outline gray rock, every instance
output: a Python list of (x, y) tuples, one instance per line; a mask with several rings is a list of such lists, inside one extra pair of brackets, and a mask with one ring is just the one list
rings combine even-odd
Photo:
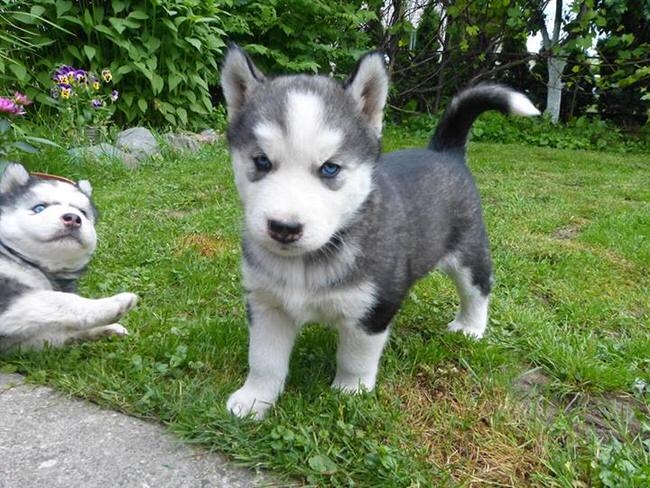
[(136, 159), (141, 160), (156, 155), (160, 153), (160, 148), (158, 142), (150, 131), (143, 127), (137, 127), (128, 129), (119, 133), (115, 144), (118, 148), (133, 155)]
[(127, 168), (135, 168), (138, 164), (138, 160), (132, 155), (123, 151), (112, 145), (107, 143), (102, 143), (92, 146), (71, 148), (67, 152), (73, 157), (79, 159), (91, 159), (95, 160), (106, 159), (112, 159), (121, 161)]
[(219, 134), (215, 130), (211, 129), (205, 129), (196, 135), (196, 139), (200, 142), (206, 144), (211, 144), (216, 143), (219, 139)]
[(165, 134), (164, 138), (173, 150), (181, 151), (194, 152), (198, 150), (200, 146), (194, 135), (173, 133)]

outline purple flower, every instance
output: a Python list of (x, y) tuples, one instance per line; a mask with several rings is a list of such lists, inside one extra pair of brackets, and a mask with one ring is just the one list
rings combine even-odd
[(70, 85), (66, 84), (60, 84), (59, 87), (61, 99), (69, 99), (72, 95), (72, 88)]
[(103, 105), (103, 104), (102, 100), (97, 99), (93, 99), (91, 103), (93, 108), (97, 109), (102, 107)]
[(0, 113), (7, 113), (13, 115), (22, 115), (26, 113), (24, 109), (21, 105), (16, 104), (14, 100), (4, 97), (0, 97)]
[(69, 73), (77, 71), (74, 67), (66, 65), (62, 65), (55, 71), (55, 75), (62, 75), (67, 76)]
[(68, 84), (72, 83), (75, 79), (75, 74), (77, 71), (74, 67), (66, 65), (62, 65), (54, 72), (53, 79), (56, 83), (64, 83)]
[(73, 74), (75, 79), (79, 83), (85, 83), (87, 80), (87, 72), (83, 70), (79, 69), (81, 70), (75, 70)]
[(25, 95), (19, 92), (15, 92), (14, 95), (14, 100), (17, 105), (26, 106), (32, 104), (32, 101)]
[(117, 90), (113, 90), (111, 93), (110, 97), (112, 102), (116, 102), (119, 97), (119, 93)]

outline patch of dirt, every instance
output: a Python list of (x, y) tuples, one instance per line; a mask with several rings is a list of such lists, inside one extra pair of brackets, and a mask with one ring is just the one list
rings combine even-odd
[(424, 448), (427, 462), (445, 471), (460, 485), (470, 487), (496, 486), (515, 487), (530, 485), (532, 474), (547, 471), (542, 461), (547, 457), (543, 451), (547, 442), (540, 438), (545, 433), (529, 431), (524, 410), (507, 391), (494, 387), (477, 387), (468, 371), (459, 367), (433, 368), (422, 366), (415, 376), (405, 381), (390, 386), (391, 394), (400, 398), (408, 425), (403, 426), (416, 436), (418, 444)]
[(218, 235), (213, 235), (197, 234), (195, 235), (190, 235), (183, 238), (181, 245), (181, 250), (190, 249), (194, 249), (200, 254), (206, 257), (212, 257), (223, 254), (223, 253), (232, 251), (237, 248), (232, 242)]
[(604, 441), (615, 438), (622, 442), (626, 438), (638, 436), (641, 432), (641, 417), (650, 418), (650, 408), (630, 395), (607, 393), (602, 394), (578, 393), (561, 398), (554, 397), (550, 398), (543, 391), (552, 381), (538, 368), (527, 372), (517, 378), (513, 385), (513, 389), (517, 394), (528, 412), (548, 422), (552, 421), (559, 415), (571, 416), (574, 420), (573, 427), (575, 433), (586, 438), (595, 435), (600, 439)]
[(552, 235), (555, 239), (562, 240), (571, 240), (576, 238), (582, 231), (582, 230), (589, 221), (586, 219), (576, 219), (570, 223), (565, 226), (555, 230), (555, 231)]

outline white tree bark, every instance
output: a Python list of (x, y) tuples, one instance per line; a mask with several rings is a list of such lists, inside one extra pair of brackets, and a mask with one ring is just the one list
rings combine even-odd
[(566, 59), (557, 57), (549, 57), (548, 61), (547, 102), (545, 112), (550, 115), (551, 120), (554, 124), (559, 121), (563, 87), (562, 76), (563, 71), (567, 63)]
[(563, 0), (555, 0), (555, 8), (552, 32), (550, 34), (547, 28), (544, 15), (541, 16), (542, 21), (540, 27), (544, 49), (549, 55), (547, 61), (548, 65), (547, 70), (548, 75), (547, 86), (547, 102), (545, 113), (549, 114), (553, 123), (557, 123), (559, 119), (562, 95), (563, 82), (562, 81), (562, 73), (566, 64), (566, 60), (557, 56), (558, 49), (561, 45), (560, 40), (562, 25), (562, 18)]

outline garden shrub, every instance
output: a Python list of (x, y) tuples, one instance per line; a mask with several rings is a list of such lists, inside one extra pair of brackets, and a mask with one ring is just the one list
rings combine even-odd
[(0, 37), (0, 50), (6, 54), (0, 60), (0, 79), (24, 89), (32, 99), (48, 105), (48, 94), (44, 87), (50, 87), (53, 69), (63, 64), (98, 72), (109, 67), (122, 95), (117, 105), (115, 117), (120, 122), (146, 122), (152, 125), (200, 125), (212, 109), (209, 86), (218, 83), (218, 61), (225, 45), (223, 22), (228, 16), (219, 6), (220, 2), (205, 2), (198, 0), (117, 0), (113, 2), (53, 0), (13, 1), (10, 7), (0, 10), (0, 30), (6, 33)]
[(214, 95), (219, 95), (219, 65), (228, 40), (242, 44), (263, 67), (271, 71), (330, 71), (335, 64), (337, 73), (345, 73), (370, 43), (362, 25), (375, 17), (361, 2), (325, 1), (303, 2), (299, 0), (258, 2), (252, 1), (148, 0), (119, 0), (108, 2), (85, 0), (74, 2), (67, 0), (20, 0), (0, 5), (0, 82), (24, 91), (34, 100), (42, 104), (53, 105), (48, 95), (52, 74), (60, 65), (69, 65), (88, 71), (100, 72), (106, 68), (112, 70), (114, 86), (122, 93), (115, 110), (115, 120), (119, 123), (200, 127), (211, 117)]
[[(633, 133), (626, 132), (612, 123), (588, 116), (583, 116), (572, 120), (562, 125), (553, 124), (547, 116), (529, 118), (505, 116), (494, 112), (487, 112), (475, 121), (471, 130), (471, 140), (477, 142), (526, 144), (532, 146), (568, 149), (602, 150), (626, 152), (637, 152), (650, 151), (650, 128), (642, 128)], [(439, 116), (425, 115), (417, 115), (399, 118), (393, 113), (388, 117), (401, 126), (406, 126), (416, 135), (423, 138), (430, 137), (437, 123)]]

